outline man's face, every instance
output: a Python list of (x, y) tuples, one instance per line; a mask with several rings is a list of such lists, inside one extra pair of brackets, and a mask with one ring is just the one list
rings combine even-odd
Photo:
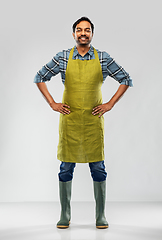
[(91, 27), (91, 24), (89, 22), (85, 21), (81, 21), (76, 27), (75, 29), (75, 33), (73, 33), (73, 36), (76, 41), (77, 44), (80, 45), (89, 45), (92, 39), (93, 35)]

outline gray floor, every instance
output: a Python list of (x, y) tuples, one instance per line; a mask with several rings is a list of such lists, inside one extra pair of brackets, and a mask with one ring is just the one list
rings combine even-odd
[(0, 203), (0, 240), (67, 240), (103, 240), (107, 239), (112, 240), (116, 239), (133, 240), (135, 239), (140, 240), (150, 239), (155, 240), (162, 240), (162, 203), (153, 203), (107, 202), (106, 207), (106, 214), (110, 227), (107, 229), (100, 230), (95, 228), (95, 219), (94, 202), (72, 202), (72, 216), (70, 228), (62, 230), (56, 228), (56, 224), (59, 218), (60, 206), (58, 202), (47, 202), (43, 203), (37, 202), (35, 203)]

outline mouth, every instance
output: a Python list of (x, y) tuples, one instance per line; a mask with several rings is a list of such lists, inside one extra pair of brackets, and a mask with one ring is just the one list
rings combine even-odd
[(84, 41), (88, 39), (87, 37), (79, 37), (80, 40)]

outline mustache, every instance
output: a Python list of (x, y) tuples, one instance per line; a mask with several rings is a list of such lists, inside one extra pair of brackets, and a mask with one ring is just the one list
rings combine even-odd
[(81, 36), (77, 39), (79, 39), (83, 37), (87, 39), (88, 39), (88, 37), (84, 35)]

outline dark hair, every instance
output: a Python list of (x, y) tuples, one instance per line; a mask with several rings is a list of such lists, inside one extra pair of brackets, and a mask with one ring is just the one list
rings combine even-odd
[(75, 29), (78, 24), (82, 21), (86, 21), (90, 23), (91, 24), (92, 32), (93, 34), (94, 30), (94, 25), (89, 18), (85, 17), (82, 17), (76, 21), (73, 25), (72, 28), (74, 33), (75, 31)]

